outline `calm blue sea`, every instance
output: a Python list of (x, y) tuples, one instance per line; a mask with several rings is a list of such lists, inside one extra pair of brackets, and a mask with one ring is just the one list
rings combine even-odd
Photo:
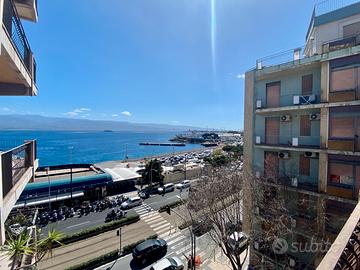
[[(0, 131), (0, 150), (5, 149), (9, 149), (21, 144), (24, 140), (31, 139), (37, 139), (37, 152), (40, 163), (40, 166), (57, 165), (71, 163), (93, 163), (105, 161), (125, 159), (126, 152), (130, 159), (134, 158), (147, 157), (179, 151), (192, 150), (190, 149), (201, 148), (201, 145), (190, 144), (183, 147), (149, 146), (140, 146), (139, 142), (149, 141), (152, 142), (166, 142), (177, 133), (172, 132), (154, 133), (147, 132), (145, 133), (135, 132), (82, 132), (60, 131)], [(72, 162), (71, 159), (71, 147), (73, 147), (72, 154)]]

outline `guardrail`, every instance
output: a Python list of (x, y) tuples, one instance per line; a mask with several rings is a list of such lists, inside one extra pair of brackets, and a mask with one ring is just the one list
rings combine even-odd
[(22, 145), (12, 149), (6, 152), (1, 153), (2, 176), (3, 192), (3, 197), (5, 197), (15, 184), (21, 179), (24, 174), (30, 167), (34, 166), (34, 160), (36, 160), (36, 141), (35, 140), (31, 141), (27, 141)]
[(13, 0), (4, 0), (3, 24), (19, 56), (23, 62), (27, 70), (36, 83), (36, 64), (31, 50), (28, 41), (26, 37), (25, 32), (15, 6)]

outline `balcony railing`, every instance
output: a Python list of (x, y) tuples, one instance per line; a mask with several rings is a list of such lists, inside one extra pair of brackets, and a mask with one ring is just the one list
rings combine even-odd
[(279, 108), (289, 106), (304, 105), (317, 104), (320, 102), (320, 98), (319, 94), (308, 94), (304, 95), (300, 93), (298, 94), (292, 94), (280, 95), (279, 102), (278, 106), (272, 106), (268, 104), (267, 105), (266, 99), (265, 97), (259, 98), (256, 99), (256, 108), (258, 109), (275, 108)]
[(296, 135), (292, 136), (291, 134), (289, 135), (280, 136), (282, 135), (276, 136), (271, 135), (259, 136), (255, 136), (254, 142), (258, 145), (280, 146), (286, 147), (290, 147), (311, 148), (318, 149), (320, 146), (320, 136), (302, 136)]
[(33, 55), (26, 37), (25, 32), (15, 6), (12, 0), (4, 0), (3, 24), (11, 40), (14, 47), (30, 75), (36, 83), (36, 75), (36, 65), (34, 61)]
[(327, 253), (321, 262), (317, 269), (337, 269), (341, 270), (348, 269), (360, 269), (360, 203), (358, 203), (350, 216), (335, 240)]
[(36, 141), (34, 140), (32, 141), (27, 141), (22, 145), (7, 151), (1, 153), (2, 175), (3, 193), (3, 197), (5, 197), (15, 184), (21, 179), (24, 174), (30, 167), (34, 166), (34, 160), (36, 160)]

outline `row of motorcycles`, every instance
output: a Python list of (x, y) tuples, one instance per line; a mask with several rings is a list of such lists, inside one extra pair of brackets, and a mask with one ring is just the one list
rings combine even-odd
[(115, 211), (113, 208), (121, 205), (121, 203), (127, 200), (126, 196), (121, 195), (110, 199), (107, 198), (100, 201), (96, 201), (91, 203), (87, 201), (83, 202), (76, 210), (72, 207), (68, 207), (64, 206), (59, 208), (58, 210), (46, 211), (41, 212), (37, 218), (37, 224), (41, 226), (46, 226), (48, 223), (55, 222), (76, 216), (79, 217), (90, 214), (92, 212), (101, 212), (107, 209), (113, 209), (107, 216), (105, 220), (106, 222), (118, 219), (126, 215), (126, 212), (120, 210)]

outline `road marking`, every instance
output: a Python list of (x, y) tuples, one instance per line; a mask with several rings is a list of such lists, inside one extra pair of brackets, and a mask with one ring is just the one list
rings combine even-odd
[(138, 210), (136, 211), (139, 215), (147, 213), (148, 211), (144, 209), (145, 210)]
[(150, 220), (151, 221), (147, 220), (146, 219), (146, 223), (150, 224), (148, 225), (153, 225), (155, 223), (160, 224), (166, 222), (168, 222), (160, 216), (156, 219)]
[(143, 219), (147, 222), (148, 222), (159, 219), (160, 218), (162, 218), (160, 215), (156, 214), (153, 215), (144, 217)]
[(169, 227), (172, 225), (169, 223), (168, 223), (158, 226), (157, 225), (153, 226), (155, 225), (150, 225), (151, 228), (155, 231), (159, 230), (161, 228), (165, 227)]
[(164, 228), (157, 231), (157, 234), (161, 234), (167, 232), (165, 231), (169, 232), (174, 229), (173, 228), (171, 225), (170, 229), (168, 228)]
[(80, 226), (91, 222), (89, 221), (85, 221), (87, 222), (80, 223), (66, 227), (66, 228), (70, 228)]
[(157, 213), (155, 212), (150, 212), (142, 214), (141, 213), (140, 217), (145, 220), (148, 219), (153, 218), (151, 217), (157, 216)]
[(181, 234), (181, 232), (179, 231), (171, 235), (168, 235), (167, 232), (165, 236), (165, 234), (160, 235), (159, 237), (163, 238), (167, 241)]
[(181, 240), (187, 236), (182, 235), (173, 240), (169, 242), (166, 243), (169, 245), (171, 245)]

